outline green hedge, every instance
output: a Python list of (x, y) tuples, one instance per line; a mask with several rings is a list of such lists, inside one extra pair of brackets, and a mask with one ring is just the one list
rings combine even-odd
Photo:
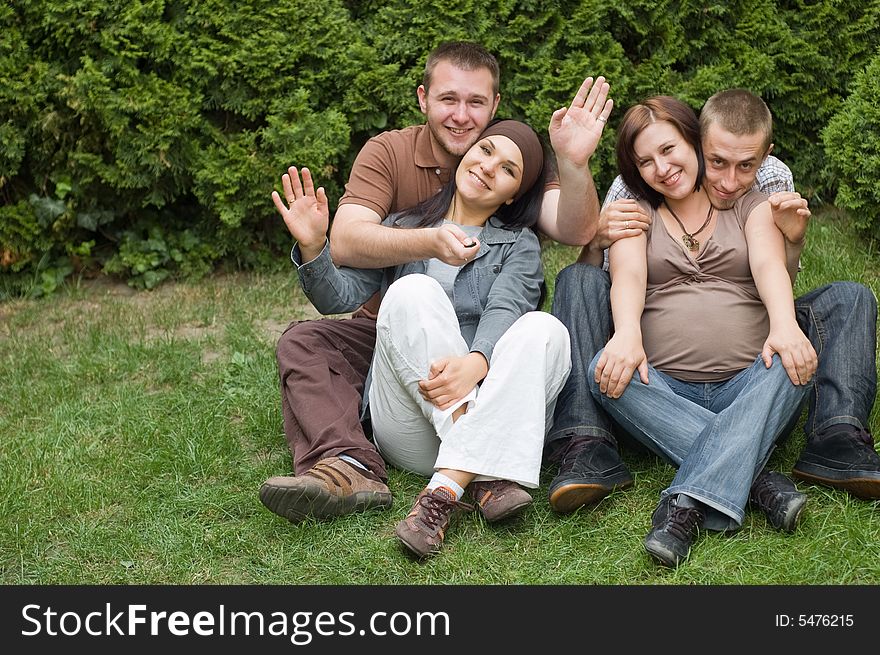
[(521, 117), (544, 128), (552, 111), (566, 103), (585, 75), (607, 75), (617, 107), (592, 165), (601, 190), (613, 179), (613, 128), (628, 105), (652, 93), (676, 93), (696, 107), (720, 87), (745, 86), (763, 95), (776, 116), (776, 150), (794, 170), (800, 190), (817, 202), (831, 200), (837, 187), (851, 182), (838, 166), (838, 177), (828, 175), (820, 135), (829, 120), (844, 107), (854, 71), (862, 70), (880, 43), (879, 4), (840, 0), (815, 2), (739, 1), (724, 3), (641, 0), (616, 2), (550, 0), (428, 3), (405, 0), (276, 2), (89, 0), (42, 2), (21, 0), (0, 10), (0, 295), (51, 292), (68, 274), (104, 270), (149, 288), (171, 275), (201, 275), (223, 262), (256, 267), (279, 261), (288, 241), (268, 196), (288, 164), (309, 165), (336, 202), (354, 156), (365, 140), (384, 129), (421, 121), (415, 98), (425, 54), (441, 40), (479, 40), (498, 56), (502, 69), (502, 115)]
[(823, 133), (830, 170), (840, 184), (836, 200), (838, 205), (850, 211), (856, 224), (870, 233), (875, 238), (880, 238), (880, 50), (866, 68), (857, 76), (852, 93), (844, 103), (842, 109), (831, 121)]

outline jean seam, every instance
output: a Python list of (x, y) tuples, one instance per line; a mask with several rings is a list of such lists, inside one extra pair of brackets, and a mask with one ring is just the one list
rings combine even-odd
[[(743, 509), (735, 506), (725, 499), (698, 487), (686, 485), (676, 485), (667, 489), (664, 495), (674, 495), (682, 493), (692, 497), (703, 502), (710, 501), (725, 508), (727, 511), (719, 509), (718, 507), (710, 506), (714, 509), (726, 515), (730, 518), (741, 524), (744, 518), (744, 513)], [(732, 514), (727, 514), (728, 510)]]
[(559, 439), (564, 438), (588, 436), (591, 437), (607, 437), (614, 438), (611, 432), (598, 427), (590, 426), (577, 426), (564, 428), (552, 431), (547, 436), (546, 443)]
[(855, 417), (847, 415), (838, 415), (825, 420), (822, 424), (815, 426), (812, 432), (808, 436), (808, 438), (812, 437), (817, 433), (830, 427), (836, 425), (844, 424), (854, 426), (860, 429), (865, 429), (865, 428), (859, 419)]

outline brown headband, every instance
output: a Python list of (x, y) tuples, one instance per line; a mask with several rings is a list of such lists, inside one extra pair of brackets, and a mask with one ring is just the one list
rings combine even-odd
[(503, 119), (491, 123), (480, 136), (480, 139), (495, 135), (505, 136), (513, 141), (521, 151), (523, 162), (523, 169), (520, 187), (513, 199), (517, 200), (530, 190), (535, 183), (543, 169), (544, 159), (544, 152), (537, 134), (531, 127), (524, 123), (515, 120)]

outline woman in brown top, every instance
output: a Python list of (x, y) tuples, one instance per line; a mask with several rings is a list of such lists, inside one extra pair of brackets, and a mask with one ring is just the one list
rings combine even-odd
[(672, 485), (663, 492), (644, 545), (659, 563), (674, 567), (687, 555), (700, 527), (723, 531), (739, 529), (749, 498), (767, 511), (774, 526), (792, 531), (806, 500), (783, 475), (762, 472), (777, 439), (798, 412), (818, 363), (813, 347), (796, 323), (790, 279), (786, 271), (783, 238), (775, 225), (765, 196), (749, 192), (729, 210), (715, 210), (702, 186), (704, 170), (697, 117), (689, 106), (669, 96), (657, 96), (629, 109), (618, 131), (617, 158), (623, 180), (638, 196), (653, 220), (646, 235), (616, 241), (610, 249), (611, 299), (615, 334), (591, 364), (593, 394), (622, 428), (679, 469)]

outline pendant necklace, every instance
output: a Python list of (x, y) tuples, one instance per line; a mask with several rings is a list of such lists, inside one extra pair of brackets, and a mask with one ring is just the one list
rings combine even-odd
[(682, 240), (686, 248), (692, 252), (697, 252), (700, 247), (700, 242), (694, 237), (700, 232), (705, 229), (711, 220), (713, 214), (714, 208), (711, 204), (704, 223), (693, 233), (688, 233), (685, 229), (683, 223), (667, 203), (664, 200), (664, 204), (683, 232)]

